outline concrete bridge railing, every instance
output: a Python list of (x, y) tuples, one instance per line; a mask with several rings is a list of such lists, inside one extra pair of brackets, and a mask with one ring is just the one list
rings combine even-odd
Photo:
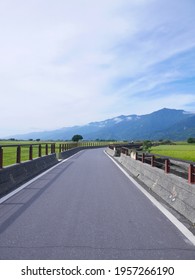
[[(174, 174), (170, 173), (169, 165), (168, 161), (165, 165), (163, 169), (159, 168), (152, 163), (152, 159), (150, 164), (146, 163), (143, 156), (139, 161), (135, 153), (129, 155), (125, 149), (120, 155), (114, 158), (121, 163), (131, 173), (134, 178), (139, 180), (147, 186), (150, 193), (155, 193), (161, 197), (165, 201), (178, 212), (188, 219), (191, 223), (195, 224), (195, 187), (194, 183)], [(112, 149), (108, 148), (107, 151), (108, 154), (114, 157), (116, 152)], [(194, 176), (195, 171), (189, 171), (193, 173), (192, 175)], [(195, 167), (193, 164), (193, 168)]]
[(153, 167), (156, 167), (165, 171), (165, 173), (169, 173), (174, 174), (187, 180), (191, 184), (195, 184), (195, 164), (194, 162), (181, 160), (175, 158), (164, 156), (158, 154), (144, 153), (143, 151), (139, 151), (135, 149), (124, 147), (120, 147), (112, 145), (110, 146), (109, 147), (109, 153), (113, 156), (119, 156), (122, 154), (124, 154), (134, 159), (142, 162), (148, 164)]
[[(36, 158), (40, 158), (40, 157), (49, 155), (54, 153), (58, 153), (58, 154), (71, 149), (81, 147), (97, 147), (101, 146), (101, 147), (109, 145), (110, 142), (106, 142), (102, 141), (103, 142), (89, 141), (84, 141), (82, 142), (74, 142), (56, 143), (52, 142), (32, 144), (19, 144), (1, 145), (1, 141), (0, 144), (0, 170), (4, 167), (15, 163), (19, 164), (25, 161), (32, 160)], [(12, 161), (7, 162), (10, 157)]]
[[(0, 197), (8, 193), (39, 174), (53, 166), (59, 163), (59, 161), (67, 158), (82, 150), (86, 149), (97, 148), (103, 147), (103, 143), (97, 146), (93, 143), (88, 145), (86, 143), (82, 146), (78, 146), (77, 143), (72, 143), (72, 145), (61, 145), (57, 148), (53, 142), (48, 148), (48, 142), (44, 147), (45, 153), (40, 152), (43, 151), (43, 146), (38, 145), (38, 157), (33, 159), (32, 154), (32, 145), (25, 146), (29, 151), (29, 159), (22, 162), (21, 145), (17, 146), (15, 158), (16, 158), (16, 163), (12, 165), (4, 167), (1, 164), (0, 171)], [(2, 151), (3, 149), (1, 146), (1, 159), (3, 163), (3, 155)]]

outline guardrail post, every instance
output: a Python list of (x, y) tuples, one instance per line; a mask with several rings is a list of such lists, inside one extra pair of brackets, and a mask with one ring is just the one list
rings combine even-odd
[(170, 161), (171, 160), (167, 159), (165, 161), (165, 173), (170, 173)]
[(21, 146), (17, 146), (17, 150), (16, 163), (21, 163)]
[(195, 169), (194, 165), (190, 164), (188, 170), (188, 183), (193, 184), (195, 183)]
[(138, 154), (139, 153), (135, 152), (135, 160), (138, 160)]
[(154, 167), (154, 163), (155, 157), (153, 154), (151, 157), (151, 166)]
[(41, 157), (42, 155), (42, 148), (40, 143), (39, 145), (39, 149), (38, 156)]
[(60, 143), (59, 145), (59, 153), (60, 153), (62, 149), (62, 145)]
[(145, 153), (143, 153), (142, 156), (142, 163), (146, 162), (145, 161)]
[(34, 146), (30, 145), (29, 150), (29, 160), (32, 160), (33, 158), (33, 147)]
[(4, 168), (3, 167), (3, 149), (4, 148), (0, 147), (0, 169)]
[(45, 154), (48, 155), (48, 144), (46, 144), (45, 147)]
[(51, 144), (51, 152), (52, 154), (55, 153), (55, 144)]

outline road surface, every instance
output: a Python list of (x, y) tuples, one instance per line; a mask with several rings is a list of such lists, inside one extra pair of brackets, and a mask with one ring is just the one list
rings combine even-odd
[(62, 162), (50, 171), (30, 184), (19, 192), (0, 204), (0, 259), (96, 259), (195, 259), (195, 247), (187, 239), (160, 211), (121, 171), (100, 148), (81, 151), (68, 160)]

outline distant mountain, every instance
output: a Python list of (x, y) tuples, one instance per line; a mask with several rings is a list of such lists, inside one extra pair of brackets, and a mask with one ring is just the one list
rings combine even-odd
[(86, 125), (82, 126), (65, 127), (57, 130), (16, 135), (12, 136), (13, 138), (26, 140), (39, 138), (42, 140), (70, 140), (74, 134), (81, 134), (85, 140), (105, 139), (106, 140), (110, 139), (123, 140), (141, 140), (145, 139), (154, 140), (164, 139), (177, 140), (184, 140), (190, 137), (195, 137), (195, 113), (190, 113), (183, 110), (169, 109), (165, 108), (150, 114), (142, 115), (130, 115), (126, 116), (122, 115), (117, 117), (98, 122), (92, 122)]

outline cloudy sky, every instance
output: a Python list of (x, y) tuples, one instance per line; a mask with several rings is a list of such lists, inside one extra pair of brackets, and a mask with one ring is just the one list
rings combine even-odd
[(195, 111), (195, 0), (73, 0), (0, 0), (0, 133), (0, 137), (32, 131), (50, 130), (68, 126), (85, 124), (92, 121), (99, 121), (120, 115), (139, 114), (146, 114), (164, 107)]

